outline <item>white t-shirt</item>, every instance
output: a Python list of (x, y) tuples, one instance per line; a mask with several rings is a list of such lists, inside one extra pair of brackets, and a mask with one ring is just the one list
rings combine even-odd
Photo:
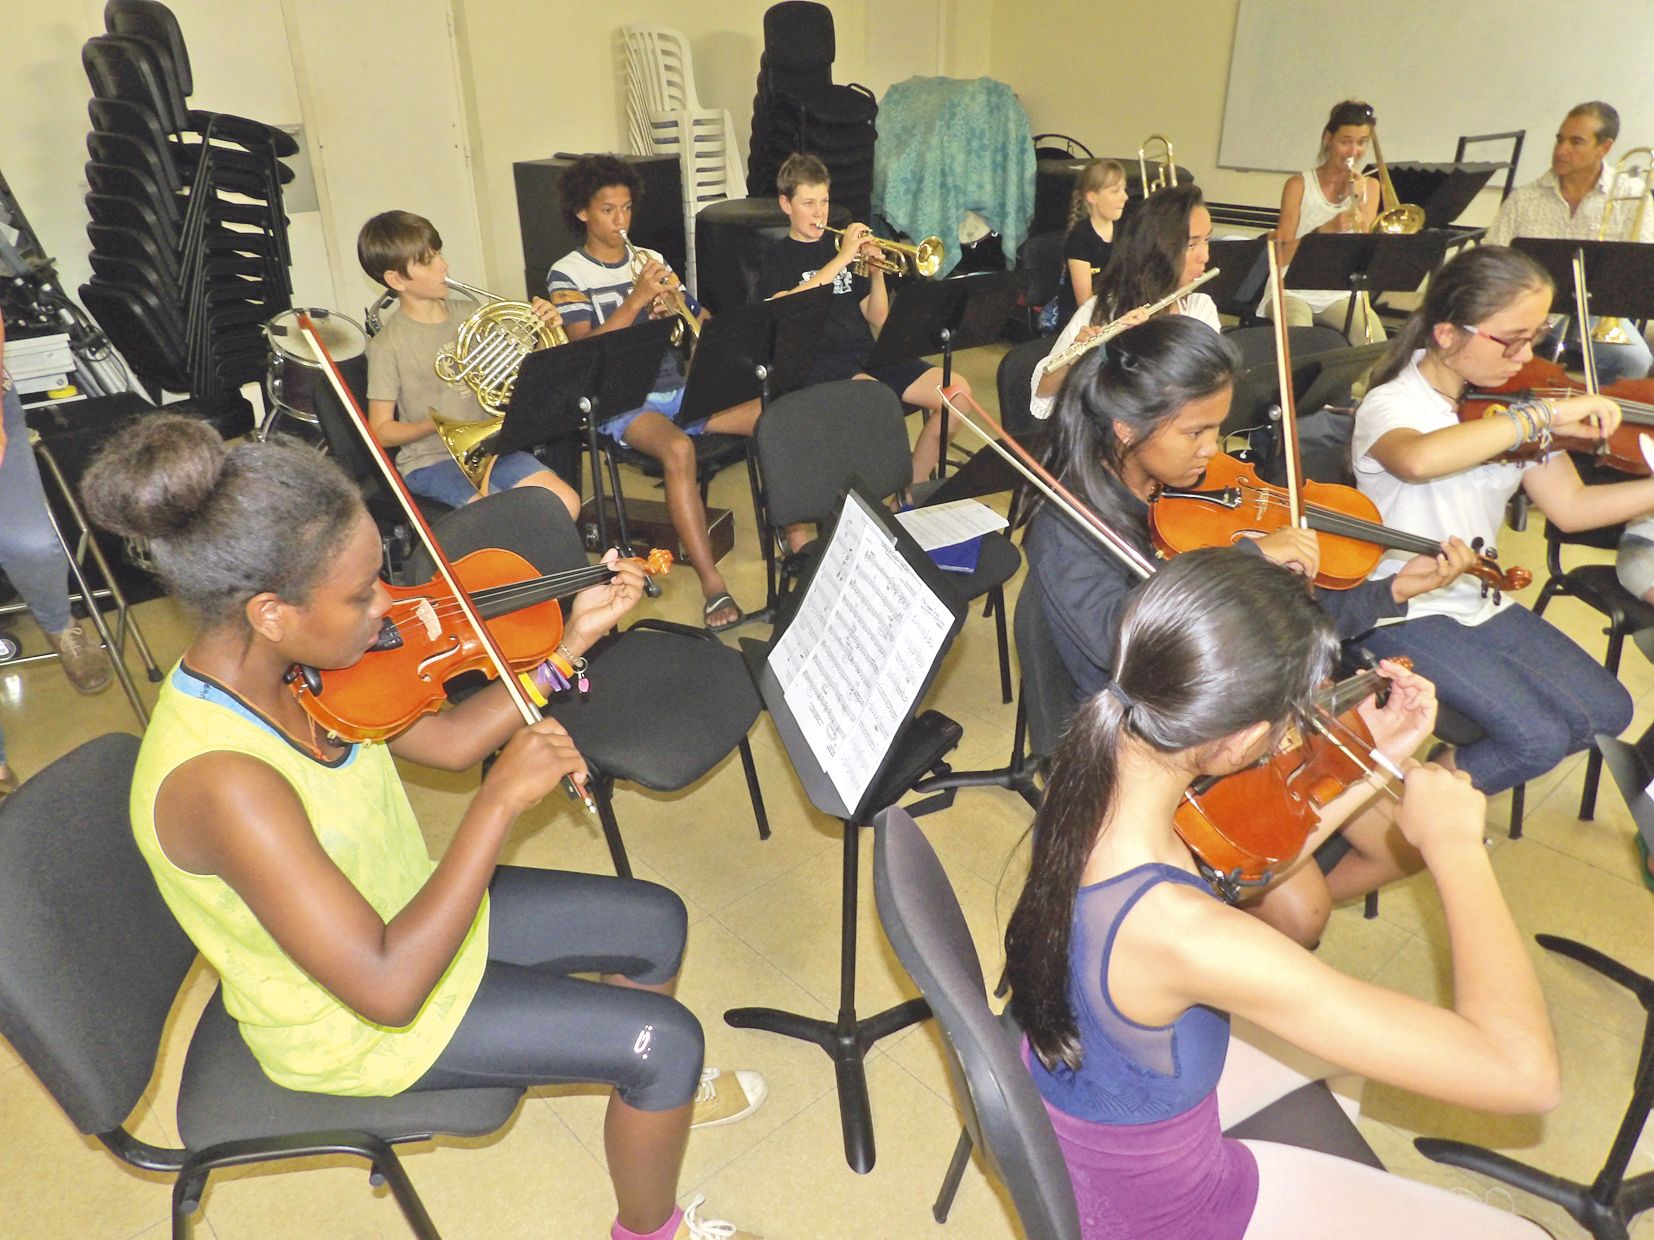
[[(1073, 344), (1082, 328), (1090, 323), (1097, 299), (1093, 296), (1082, 303), (1056, 338), (1045, 359), (1036, 366), (1030, 380), (1030, 413), (1036, 420), (1048, 419), (1056, 397), (1040, 395), (1037, 389), (1046, 372), (1047, 361)], [(1177, 312), (1209, 326), (1215, 331), (1221, 331), (1221, 325), (1215, 303), (1209, 295), (1196, 291), (1176, 302)]]
[[(1343, 213), (1343, 206), (1329, 201), (1322, 190), (1317, 170), (1311, 169), (1298, 174), (1304, 185), (1295, 239), (1301, 239)], [(1315, 290), (1288, 288), (1287, 295), (1304, 303), (1315, 313), (1319, 313), (1342, 301), (1349, 293), (1336, 290)], [(1265, 295), (1257, 310), (1260, 315), (1268, 315), (1271, 296), (1271, 285), (1266, 283)]]
[[(1438, 542), (1456, 534), (1468, 543), (1480, 536), (1484, 547), (1496, 547), (1507, 502), (1520, 484), (1526, 464), (1487, 463), (1424, 482), (1406, 483), (1389, 472), (1369, 454), (1374, 444), (1390, 431), (1409, 428), (1424, 434), (1459, 423), (1455, 405), (1429, 385), (1417, 367), (1424, 350), (1418, 350), (1398, 377), (1368, 392), (1357, 410), (1351, 451), (1358, 488), (1377, 505), (1384, 525)], [(1479, 579), (1465, 573), (1449, 585), (1410, 600), (1406, 619), (1442, 614), (1468, 625), (1481, 624), (1511, 602), (1483, 596)], [(1412, 554), (1389, 550), (1373, 574), (1376, 578), (1394, 574)]]

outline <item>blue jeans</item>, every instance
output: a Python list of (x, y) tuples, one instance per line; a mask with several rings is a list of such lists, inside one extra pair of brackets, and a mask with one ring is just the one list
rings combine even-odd
[(1375, 629), (1360, 644), (1380, 658), (1404, 655), (1411, 659), (1415, 670), (1435, 684), (1439, 701), (1477, 723), (1488, 735), (1458, 751), (1455, 762), (1489, 796), (1545, 774), (1568, 755), (1590, 747), (1597, 732), (1618, 736), (1631, 722), (1633, 701), (1624, 687), (1565, 634), (1522, 605), (1510, 605), (1481, 626), (1466, 626), (1444, 616), (1429, 616)]
[(6, 439), (4, 455), (0, 460), (0, 566), (44, 631), (53, 635), (70, 627), (71, 619), (67, 587), (69, 563), (50, 523), (36, 457), (29, 444), (24, 412), (16, 390), (5, 393), (1, 406)]
[[(454, 459), (447, 459), (413, 471), (405, 476), (405, 481), (412, 492), (458, 508), (472, 501), (477, 492)], [(536, 458), (527, 452), (513, 452), (497, 459), (488, 477), (488, 494), (497, 494), (514, 487), (530, 476), (548, 468)]]

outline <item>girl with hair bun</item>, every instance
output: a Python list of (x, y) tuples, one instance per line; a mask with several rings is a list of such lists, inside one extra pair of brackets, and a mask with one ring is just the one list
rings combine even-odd
[[(1186, 316), (1167, 316), (1135, 326), (1077, 363), (1056, 404), (1049, 468), (1066, 486), (1151, 559), (1148, 500), (1156, 487), (1195, 487), (1219, 448), (1219, 429), (1227, 413), (1237, 361), (1232, 346), (1220, 335)], [(1064, 514), (1047, 505), (1034, 508), (1026, 542), (1032, 593), (1070, 677), (1082, 694), (1094, 693), (1109, 680), (1121, 612), (1137, 579)], [(1418, 859), (1397, 836), (1388, 811), (1379, 806), (1351, 818), (1343, 833), (1352, 848), (1323, 879), (1315, 864), (1299, 864), (1248, 905), (1299, 942), (1315, 943), (1335, 901), (1359, 896), (1417, 867)], [(1408, 599), (1452, 579), (1475, 559), (1464, 543), (1449, 538), (1438, 556), (1416, 556), (1397, 577), (1347, 590), (1318, 592), (1317, 599), (1334, 616), (1339, 637), (1355, 639), (1383, 618), (1405, 614)], [(1318, 565), (1317, 537), (1307, 530), (1287, 528), (1243, 545), (1250, 551), (1312, 577)], [(1412, 752), (1402, 746), (1386, 752), (1398, 761)], [(1391, 668), (1404, 684), (1407, 674)]]
[[(1615, 524), (1654, 510), (1654, 479), (1586, 486), (1567, 453), (1549, 450), (1552, 431), (1605, 436), (1619, 424), (1620, 408), (1604, 396), (1513, 399), (1503, 412), (1461, 423), (1456, 405), (1469, 387), (1498, 388), (1517, 375), (1546, 329), (1553, 284), (1543, 268), (1521, 252), (1501, 246), (1481, 246), (1461, 253), (1432, 276), (1423, 302), (1393, 342), (1357, 412), (1352, 447), (1357, 486), (1376, 503), (1385, 524), (1434, 539), (1451, 529), (1496, 547), (1507, 503), (1519, 487), (1558, 528), (1571, 531)], [(1417, 597), (1404, 620), (1389, 616), (1366, 643), (1376, 654), (1409, 656), (1420, 673), (1436, 683), (1442, 701), (1483, 728), (1486, 738), (1458, 750), (1451, 760), (1488, 796), (1538, 777), (1603, 733), (1616, 736), (1631, 723), (1632, 699), (1618, 681), (1564, 633), (1510, 598), (1486, 595), (1467, 581), (1457, 581)], [(1537, 455), (1511, 462), (1503, 454), (1526, 445)], [(1375, 572), (1394, 572), (1396, 560), (1388, 556)]]
[[(379, 580), (380, 539), (355, 487), (333, 463), (307, 447), (278, 443), (225, 444), (203, 421), (156, 413), (110, 441), (87, 472), (82, 489), (93, 520), (119, 534), (146, 539), (167, 588), (199, 617), (200, 630), (164, 683), (139, 756), (130, 798), (135, 838), (170, 909), (219, 974), (224, 1002), (265, 1073), (285, 1088), (355, 1096), (490, 1084), (602, 1081), (614, 1086), (604, 1133), (618, 1210), (613, 1236), (688, 1237), (703, 1223), (674, 1205), (677, 1178), (691, 1122), (728, 1121), (762, 1100), (762, 1079), (745, 1071), (707, 1082), (698, 1020), (671, 996), (684, 945), (686, 910), (675, 894), (648, 882), (497, 864), (513, 823), (567, 776), (584, 781), (587, 767), (561, 726), (549, 718), (526, 728), (498, 683), (380, 744), (346, 744), (320, 731), (284, 683), (295, 664), (333, 670), (355, 664), (376, 640), (391, 600)], [(432, 862), (392, 758), (461, 771), (500, 750), (438, 861)], [(612, 561), (615, 577), (575, 598), (564, 633), (568, 653), (577, 656), (636, 603), (643, 579), (634, 563)], [(603, 983), (573, 978), (576, 972), (602, 972)]]
[[(1174, 810), (1194, 779), (1240, 770), (1266, 755), (1332, 668), (1337, 649), (1331, 623), (1289, 572), (1232, 548), (1181, 555), (1141, 586), (1120, 617), (1112, 677), (1078, 711), (1058, 753), (1036, 818), (1030, 872), (1005, 932), (1010, 1007), (1025, 1035), (1024, 1055), (1055, 1128), (1079, 1206), (1082, 1240), (1151, 1240), (1454, 1235), (1539, 1240), (1541, 1228), (1482, 1203), (1326, 1154), (1262, 1141), (1227, 1139), (1222, 1131), (1303, 1083), (1304, 1077), (1228, 1035), (1231, 1014), (1346, 1070), (1460, 1105), (1508, 1114), (1547, 1111), (1559, 1101), (1559, 1066), (1543, 996), (1482, 844), (1486, 801), (1460, 774), (1412, 763), (1397, 819), (1401, 834), (1425, 857), (1445, 909), (1452, 954), (1454, 1004), (1449, 1010), (1342, 974), (1270, 928), (1215, 899), (1173, 829)], [(1427, 685), (1413, 680), (1397, 686), (1415, 740), (1428, 732), (1435, 713)]]

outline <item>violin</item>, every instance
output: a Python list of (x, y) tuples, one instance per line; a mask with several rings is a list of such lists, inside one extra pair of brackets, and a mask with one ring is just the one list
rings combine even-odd
[[(1534, 397), (1562, 399), (1583, 394), (1607, 396), (1620, 405), (1621, 424), (1606, 438), (1574, 425), (1553, 434), (1550, 446), (1590, 453), (1601, 465), (1642, 478), (1654, 473), (1654, 442), (1643, 428), (1654, 427), (1654, 379), (1623, 379), (1604, 387), (1599, 383), (1591, 334), (1584, 250), (1576, 249), (1572, 263), (1575, 311), (1580, 324), (1584, 382), (1576, 381), (1557, 363), (1533, 356), (1510, 381), (1496, 390), (1470, 393), (1460, 400), (1458, 412), (1461, 422), (1500, 414), (1513, 398)], [(1502, 461), (1542, 459), (1548, 448), (1539, 444), (1527, 444), (1493, 459)]]
[[(1238, 901), (1243, 887), (1267, 885), (1278, 867), (1296, 857), (1315, 829), (1324, 806), (1375, 768), (1394, 771), (1374, 748), (1371, 732), (1355, 707), (1389, 683), (1380, 673), (1369, 669), (1324, 688), (1316, 697), (1313, 727), (1254, 767), (1225, 776), (1204, 776), (1187, 789), (1174, 815), (1174, 829), (1196, 858), (1206, 877), (1228, 902)], [(1396, 659), (1397, 664), (1410, 668), (1408, 660)]]
[[(1149, 503), (1151, 534), (1156, 550), (1167, 557), (1196, 547), (1229, 545), (1286, 527), (1290, 517), (1287, 490), (1260, 479), (1251, 465), (1225, 453), (1209, 462), (1205, 478), (1197, 489), (1159, 488)], [(1315, 585), (1331, 589), (1350, 589), (1368, 579), (1386, 548), (1417, 554), (1437, 555), (1441, 547), (1431, 540), (1382, 525), (1378, 509), (1369, 498), (1353, 487), (1306, 480), (1303, 485), (1303, 510), (1306, 526), (1318, 534), (1320, 558)], [(1531, 572), (1519, 567), (1506, 569), (1498, 563), (1496, 551), (1478, 549), (1477, 563), (1466, 571), (1481, 580), (1485, 592), (1519, 591), (1532, 581)]]
[[(1401, 772), (1373, 747), (1371, 733), (1353, 707), (1371, 694), (1384, 678), (1368, 671), (1323, 690), (1316, 698), (1317, 709), (1307, 730), (1301, 729), (1297, 744), (1282, 749), (1262, 765), (1224, 777), (1197, 781), (1180, 805), (1173, 824), (1216, 890), (1233, 902), (1241, 886), (1267, 883), (1275, 868), (1298, 854), (1315, 825), (1320, 809), (1351, 784), (1378, 769), (1398, 778)], [(978, 435), (1054, 506), (1067, 514), (1140, 580), (1156, 571), (1155, 564), (1081, 499), (1068, 490), (967, 393), (944, 391), (941, 397), (951, 416)]]
[[(374, 646), (351, 667), (327, 671), (297, 666), (286, 677), (290, 689), (315, 721), (341, 740), (351, 742), (380, 741), (400, 733), (424, 714), (436, 711), (446, 699), (445, 683), (466, 672), (497, 674), (482, 641), (468, 625), (460, 608), (440, 576), (415, 586), (386, 586), (393, 599)], [(551, 658), (563, 638), (563, 619), (558, 599), (613, 578), (613, 565), (602, 564), (541, 576), (524, 557), (504, 548), (486, 548), (458, 558), (452, 565), (461, 587), (468, 593), (515, 676)], [(638, 562), (647, 576), (665, 574), (674, 560), (670, 552), (658, 548)]]
[[(1654, 379), (1621, 379), (1593, 393), (1589, 383), (1572, 378), (1559, 363), (1536, 357), (1529, 360), (1508, 383), (1493, 389), (1468, 389), (1459, 401), (1458, 416), (1463, 423), (1500, 414), (1509, 404), (1532, 397), (1559, 399), (1596, 393), (1614, 400), (1622, 410), (1622, 422), (1606, 439), (1575, 432), (1573, 427), (1553, 433), (1552, 447), (1590, 454), (1598, 464), (1633, 476), (1650, 477), (1651, 469), (1642, 447), (1644, 439), (1654, 439)], [(1513, 451), (1494, 459), (1528, 461), (1539, 459), (1545, 454), (1538, 444), (1525, 444)]]
[[(300, 311), (297, 325), (301, 336), (310, 347), (323, 374), (373, 462), (389, 494), (397, 500), (419, 545), (423, 547), (435, 566), (436, 578), (442, 582), (441, 607), (452, 609), (447, 618), (432, 617), (442, 628), (452, 624), (456, 633), (463, 630), (476, 644), (526, 726), (531, 726), (543, 719), (471, 598), (458, 581), (457, 575), (385, 450), (371, 431), (368, 419), (346, 384), (310, 316)], [(580, 801), (589, 813), (597, 815), (598, 807), (590, 792), (568, 775), (561, 781), (571, 799)], [(317, 702), (319, 692), (300, 695), (301, 704)], [(438, 604), (433, 601), (430, 610), (438, 611)], [(306, 679), (301, 668), (299, 680)], [(412, 669), (416, 677), (421, 669)]]

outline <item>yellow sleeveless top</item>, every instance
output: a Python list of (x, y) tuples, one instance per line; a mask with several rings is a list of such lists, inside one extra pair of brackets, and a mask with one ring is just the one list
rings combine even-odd
[(293, 786), (326, 853), (386, 922), (406, 905), (434, 869), (390, 753), (383, 744), (356, 745), (326, 762), (303, 750), (224, 687), (179, 665), (167, 677), (141, 747), (130, 798), (134, 835), (162, 894), (181, 926), (219, 974), (226, 1006), (268, 1077), (286, 1088), (333, 1094), (378, 1096), (397, 1093), (420, 1079), (447, 1045), (478, 988), (486, 961), (489, 905), (486, 896), (461, 947), (413, 1021), (402, 1029), (379, 1026), (350, 1010), (288, 957), (231, 887), (218, 877), (185, 872), (164, 854), (156, 833), (153, 808), (165, 777), (187, 760), (208, 752), (244, 753), (268, 765)]

